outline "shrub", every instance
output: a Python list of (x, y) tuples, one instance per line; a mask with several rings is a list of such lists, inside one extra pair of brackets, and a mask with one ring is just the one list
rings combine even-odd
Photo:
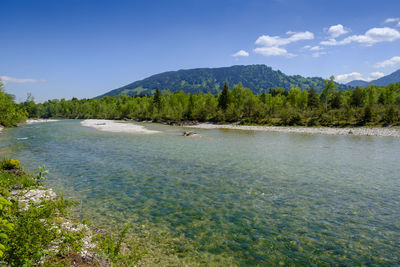
[(14, 226), (9, 220), (10, 218), (10, 208), (11, 204), (7, 199), (0, 197), (0, 259), (4, 257), (4, 253), (7, 249), (6, 244), (9, 238), (8, 233), (13, 230)]
[(11, 158), (6, 158), (2, 160), (0, 164), (0, 169), (5, 170), (22, 170), (22, 167), (19, 161)]
[(43, 258), (46, 255), (51, 257), (57, 255), (63, 256), (67, 254), (70, 249), (74, 251), (79, 250), (82, 246), (82, 236), (85, 234), (81, 231), (74, 232), (63, 229), (56, 220), (57, 217), (65, 217), (68, 215), (69, 207), (75, 203), (65, 200), (62, 195), (55, 200), (44, 200), (39, 203), (30, 203), (28, 209), (21, 209), (17, 200), (12, 207), (12, 221), (14, 225), (14, 229), (8, 233), (9, 238), (6, 244), (6, 250), (4, 254), (5, 261), (13, 266), (30, 266), (38, 264)]

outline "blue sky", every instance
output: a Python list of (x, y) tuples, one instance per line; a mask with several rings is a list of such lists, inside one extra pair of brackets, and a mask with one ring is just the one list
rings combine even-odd
[(146, 1), (36, 0), (0, 0), (2, 13), (0, 20), (1, 31), (0, 44), (0, 76), (4, 83), (6, 91), (17, 96), (17, 100), (23, 101), (29, 91), (39, 101), (57, 98), (90, 98), (135, 81), (163, 71), (202, 67), (218, 67), (235, 65), (264, 64), (288, 74), (328, 77), (335, 74), (337, 81), (345, 82), (355, 79), (371, 79), (388, 74), (400, 68), (400, 0), (362, 1), (321, 0), (317, 1), (294, 0), (254, 1), (226, 0)]

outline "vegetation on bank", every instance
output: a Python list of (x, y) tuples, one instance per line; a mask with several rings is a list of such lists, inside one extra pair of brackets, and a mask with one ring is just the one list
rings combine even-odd
[[(51, 195), (51, 191), (42, 186), (41, 181), (46, 173), (43, 168), (39, 168), (39, 173), (35, 175), (28, 174), (24, 171), (19, 161), (11, 158), (5, 158), (0, 163), (0, 265), (11, 266), (31, 266), (35, 265), (52, 266), (66, 266), (71, 264), (87, 266), (134, 266), (141, 258), (144, 253), (137, 245), (126, 244), (125, 239), (127, 227), (118, 235), (104, 234), (91, 235), (87, 227), (71, 217), (71, 209), (76, 203), (66, 200), (63, 195), (59, 196)], [(89, 252), (85, 242), (94, 244)], [(31, 197), (35, 194), (40, 197)]]
[(163, 121), (172, 121), (195, 120), (203, 122), (208, 121), (219, 123), (239, 122), (243, 124), (255, 124), (285, 126), (297, 125), (302, 126), (327, 126), (331, 127), (356, 126), (380, 126), (399, 125), (400, 97), (400, 83), (383, 86), (370, 85), (364, 88), (360, 87), (346, 90), (338, 90), (332, 78), (325, 81), (324, 89), (319, 93), (312, 88), (308, 90), (302, 90), (297, 87), (286, 91), (282, 88), (271, 89), (268, 93), (254, 94), (240, 83), (233, 86), (231, 91), (226, 83), (217, 95), (209, 93), (187, 94), (182, 91), (174, 92), (157, 90), (153, 96), (148, 95), (133, 97), (122, 95), (115, 97), (106, 97), (99, 99), (92, 99), (50, 100), (40, 104), (35, 104), (33, 100), (28, 100), (19, 106), (25, 109), (30, 117), (37, 118), (47, 118), (51, 117), (81, 119), (125, 119)]
[(2, 125), (6, 127), (14, 126), (18, 123), (23, 121), (26, 120), (27, 114), (26, 110), (23, 106), (15, 104), (14, 100), (14, 96), (6, 93), (4, 92), (3, 85), (0, 80), (0, 126)]

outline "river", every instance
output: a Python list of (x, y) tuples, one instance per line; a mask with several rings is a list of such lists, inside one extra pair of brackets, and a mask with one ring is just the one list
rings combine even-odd
[(38, 166), (45, 165), (50, 172), (45, 184), (81, 203), (78, 211), (96, 225), (113, 228), (119, 228), (129, 222), (138, 234), (159, 246), (160, 265), (163, 257), (175, 258), (170, 261), (190, 264), (191, 260), (201, 265), (309, 265), (313, 263), (323, 265), (399, 265), (400, 259), (400, 138), (384, 137), (319, 135), (214, 129), (198, 129), (199, 136), (182, 137), (185, 128), (146, 123), (144, 127), (160, 132), (154, 134), (110, 133), (82, 126), (79, 120), (64, 120), (56, 122), (31, 124), (4, 130), (0, 137), (1, 156), (13, 156), (34, 173)]

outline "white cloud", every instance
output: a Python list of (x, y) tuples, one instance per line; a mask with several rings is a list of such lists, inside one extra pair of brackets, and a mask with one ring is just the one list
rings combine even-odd
[(312, 55), (312, 57), (316, 58), (321, 56), (322, 55), (328, 54), (326, 53), (328, 52), (320, 51), (318, 52), (314, 52)]
[(232, 56), (235, 57), (245, 57), (249, 56), (249, 53), (247, 51), (243, 50), (239, 50), (239, 51), (233, 54)]
[(368, 78), (364, 78), (361, 73), (357, 72), (353, 72), (351, 73), (350, 73), (338, 75), (335, 78), (336, 81), (340, 83), (347, 83), (354, 80), (361, 80), (369, 82), (370, 81), (378, 79), (384, 76), (384, 73), (380, 72), (374, 72), (370, 73)]
[(339, 24), (331, 26), (328, 30), (329, 35), (330, 33), (331, 38), (336, 38), (349, 32), (349, 30), (344, 28), (343, 25)]
[(28, 78), (15, 78), (7, 76), (0, 76), (0, 80), (4, 83), (30, 83), (45, 82), (45, 80), (32, 79)]
[(290, 37), (271, 36), (267, 35), (263, 35), (258, 38), (255, 43), (256, 44), (261, 46), (253, 50), (254, 52), (265, 56), (281, 56), (292, 57), (297, 56), (291, 53), (281, 46), (289, 45), (288, 44), (303, 40), (309, 40), (314, 39), (314, 34), (308, 31), (302, 32), (297, 32), (289, 31), (285, 33)]
[(345, 39), (338, 41), (336, 39), (332, 38), (326, 41), (323, 41), (319, 44), (328, 46), (343, 45), (349, 44), (355, 42), (367, 45), (372, 45), (379, 42), (391, 42), (395, 40), (400, 39), (400, 33), (395, 29), (384, 27), (382, 28), (373, 28), (368, 30), (365, 34), (361, 35), (353, 35), (345, 38)]
[(253, 51), (258, 54), (260, 54), (266, 56), (281, 56), (294, 57), (295, 55), (288, 52), (285, 48), (279, 47), (258, 47), (260, 48), (255, 48)]
[(289, 31), (285, 34), (292, 35), (289, 37), (285, 38), (278, 36), (261, 35), (256, 41), (256, 44), (268, 47), (276, 47), (285, 45), (302, 40), (309, 40), (314, 39), (314, 34), (308, 31), (302, 32), (295, 32)]
[(391, 66), (394, 66), (399, 64), (400, 66), (400, 56), (395, 56), (387, 60), (380, 62), (376, 63), (375, 66), (377, 68), (383, 68)]
[(320, 46), (313, 46), (307, 45), (302, 48), (303, 50), (307, 50), (313, 52), (311, 55), (312, 55), (312, 57), (316, 58), (322, 56), (320, 55), (324, 55), (328, 53), (324, 51), (321, 51), (325, 49), (324, 48)]
[(338, 75), (335, 78), (336, 81), (340, 83), (347, 83), (354, 80), (364, 80), (359, 72), (354, 72), (350, 73)]
[(309, 49), (312, 51), (318, 51), (324, 49), (322, 47), (318, 46), (314, 46)]
[(389, 18), (385, 20), (385, 23), (393, 23), (393, 22), (397, 23), (397, 26), (400, 27), (400, 18)]
[(386, 75), (383, 74), (385, 73), (379, 72), (371, 72), (369, 76), (371, 77), (367, 78), (367, 81), (375, 80), (380, 78)]
[(338, 45), (338, 41), (336, 39), (330, 38), (332, 39), (329, 39), (325, 41), (321, 41), (320, 44), (322, 45), (329, 46), (333, 46)]

